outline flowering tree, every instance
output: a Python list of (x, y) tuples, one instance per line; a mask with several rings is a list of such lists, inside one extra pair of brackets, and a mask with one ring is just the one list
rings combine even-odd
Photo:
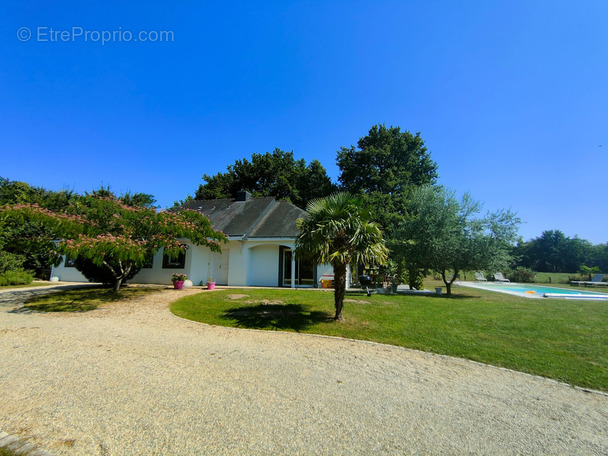
[(169, 256), (176, 256), (184, 250), (181, 240), (188, 239), (195, 244), (207, 246), (214, 251), (221, 252), (220, 243), (227, 241), (225, 235), (219, 231), (214, 230), (207, 218), (199, 212), (188, 210), (172, 212), (158, 212), (152, 207), (130, 206), (112, 196), (103, 196), (88, 195), (77, 199), (61, 211), (53, 211), (41, 207), (36, 204), (18, 204), (0, 209), (0, 218), (20, 221), (37, 220), (51, 228), (62, 240), (58, 246), (58, 251), (74, 258), (88, 259), (95, 265), (103, 268), (112, 276), (114, 292), (118, 292), (124, 280), (141, 267), (149, 257), (162, 247)]

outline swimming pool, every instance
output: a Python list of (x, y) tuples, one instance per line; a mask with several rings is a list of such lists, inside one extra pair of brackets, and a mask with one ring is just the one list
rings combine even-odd
[(552, 298), (575, 299), (608, 300), (608, 294), (551, 287), (533, 284), (509, 283), (495, 283), (473, 282), (459, 282), (459, 285), (475, 288), (504, 293), (529, 298)]

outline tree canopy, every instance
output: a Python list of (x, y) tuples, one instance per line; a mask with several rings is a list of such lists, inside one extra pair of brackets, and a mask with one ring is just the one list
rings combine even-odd
[[(52, 242), (55, 236), (52, 230), (36, 220), (23, 220), (18, 222), (9, 220), (0, 221), (0, 247), (3, 251), (2, 256), (7, 257), (16, 256), (24, 269), (34, 271), (38, 275), (58, 262), (60, 257), (54, 251), (54, 246)], [(0, 177), (0, 207), (19, 204), (37, 204), (42, 207), (53, 210), (61, 210), (78, 196), (70, 190), (50, 191), (40, 187), (31, 186), (25, 182), (15, 181)], [(13, 259), (10, 264), (14, 267), (16, 263)]]
[(540, 272), (577, 272), (584, 264), (588, 267), (597, 267), (604, 271), (608, 270), (608, 255), (606, 255), (606, 246), (600, 245), (594, 246), (591, 242), (576, 237), (572, 238), (568, 237), (560, 230), (546, 230), (538, 237), (526, 242), (520, 241), (513, 252), (517, 259), (517, 263), (522, 266), (528, 267)]
[(371, 209), (373, 219), (381, 225), (388, 239), (393, 238), (393, 232), (405, 217), (404, 209), (410, 192), (420, 186), (434, 183), (437, 178), (437, 165), (432, 159), (419, 133), (414, 135), (408, 131), (401, 131), (400, 127), (387, 127), (383, 125), (375, 125), (369, 131), (367, 135), (360, 138), (357, 144), (358, 148), (352, 147), (342, 147), (337, 154), (337, 163), (341, 171), (339, 178), (341, 189), (354, 194), (361, 194)]
[(343, 320), (342, 312), (345, 294), (347, 266), (351, 264), (355, 265), (359, 263), (374, 263), (381, 264), (385, 262), (389, 251), (385, 246), (379, 226), (370, 219), (371, 214), (360, 198), (341, 191), (327, 197), (311, 201), (307, 208), (308, 216), (298, 220), (299, 234), (296, 240), (296, 254), (311, 258), (319, 264), (332, 264), (334, 271), (335, 303), (335, 320)]
[(251, 161), (246, 159), (238, 160), (232, 165), (228, 165), (226, 173), (218, 173), (212, 176), (204, 174), (202, 179), (207, 182), (199, 186), (195, 194), (195, 199), (212, 199), (235, 198), (238, 191), (243, 190), (249, 191), (253, 196), (273, 196), (279, 199), (288, 200), (299, 207), (304, 208), (311, 199), (327, 196), (336, 189), (327, 174), (325, 169), (317, 159), (307, 165), (304, 159), (296, 160), (292, 152), (286, 152), (276, 148), (272, 153), (252, 154)]
[(144, 264), (151, 254), (162, 248), (170, 255), (176, 256), (185, 249), (180, 240), (186, 238), (198, 245), (205, 245), (215, 251), (221, 251), (220, 243), (226, 241), (224, 234), (213, 229), (208, 219), (198, 212), (186, 210), (175, 212), (157, 212), (154, 208), (128, 205), (113, 196), (86, 195), (75, 200), (62, 210), (54, 211), (44, 208), (37, 204), (19, 204), (2, 208), (0, 215), (0, 219), (19, 222), (32, 221), (39, 222), (50, 229), (62, 239), (57, 250), (76, 259), (85, 259), (108, 272), (113, 279), (112, 287), (117, 293), (123, 281)]
[(337, 156), (337, 163), (341, 171), (339, 178), (342, 189), (355, 194), (361, 193), (370, 194), (377, 192), (385, 195), (404, 194), (411, 188), (433, 183), (437, 178), (437, 165), (432, 159), (419, 133), (414, 135), (408, 131), (401, 132), (400, 127), (392, 127), (388, 128), (384, 125), (375, 125), (369, 131), (368, 135), (360, 138), (357, 144), (359, 149), (342, 147)]

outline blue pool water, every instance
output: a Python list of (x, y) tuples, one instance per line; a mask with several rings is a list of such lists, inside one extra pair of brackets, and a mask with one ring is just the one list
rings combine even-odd
[(557, 288), (531, 284), (507, 283), (473, 283), (462, 282), (461, 285), (520, 296), (531, 298), (540, 298), (544, 297), (574, 299), (604, 299), (608, 300), (608, 294), (596, 292), (585, 291), (574, 289)]

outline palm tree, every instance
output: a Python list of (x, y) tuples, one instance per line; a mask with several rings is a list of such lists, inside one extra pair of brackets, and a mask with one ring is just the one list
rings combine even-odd
[(363, 204), (361, 199), (350, 194), (341, 192), (333, 194), (325, 198), (312, 200), (307, 207), (308, 217), (298, 220), (299, 235), (296, 241), (296, 254), (311, 258), (319, 264), (332, 264), (334, 271), (335, 301), (335, 320), (343, 320), (342, 311), (346, 287), (347, 264), (370, 263), (384, 264), (388, 255), (388, 250), (384, 243), (379, 225), (374, 222), (370, 221), (370, 212)]

